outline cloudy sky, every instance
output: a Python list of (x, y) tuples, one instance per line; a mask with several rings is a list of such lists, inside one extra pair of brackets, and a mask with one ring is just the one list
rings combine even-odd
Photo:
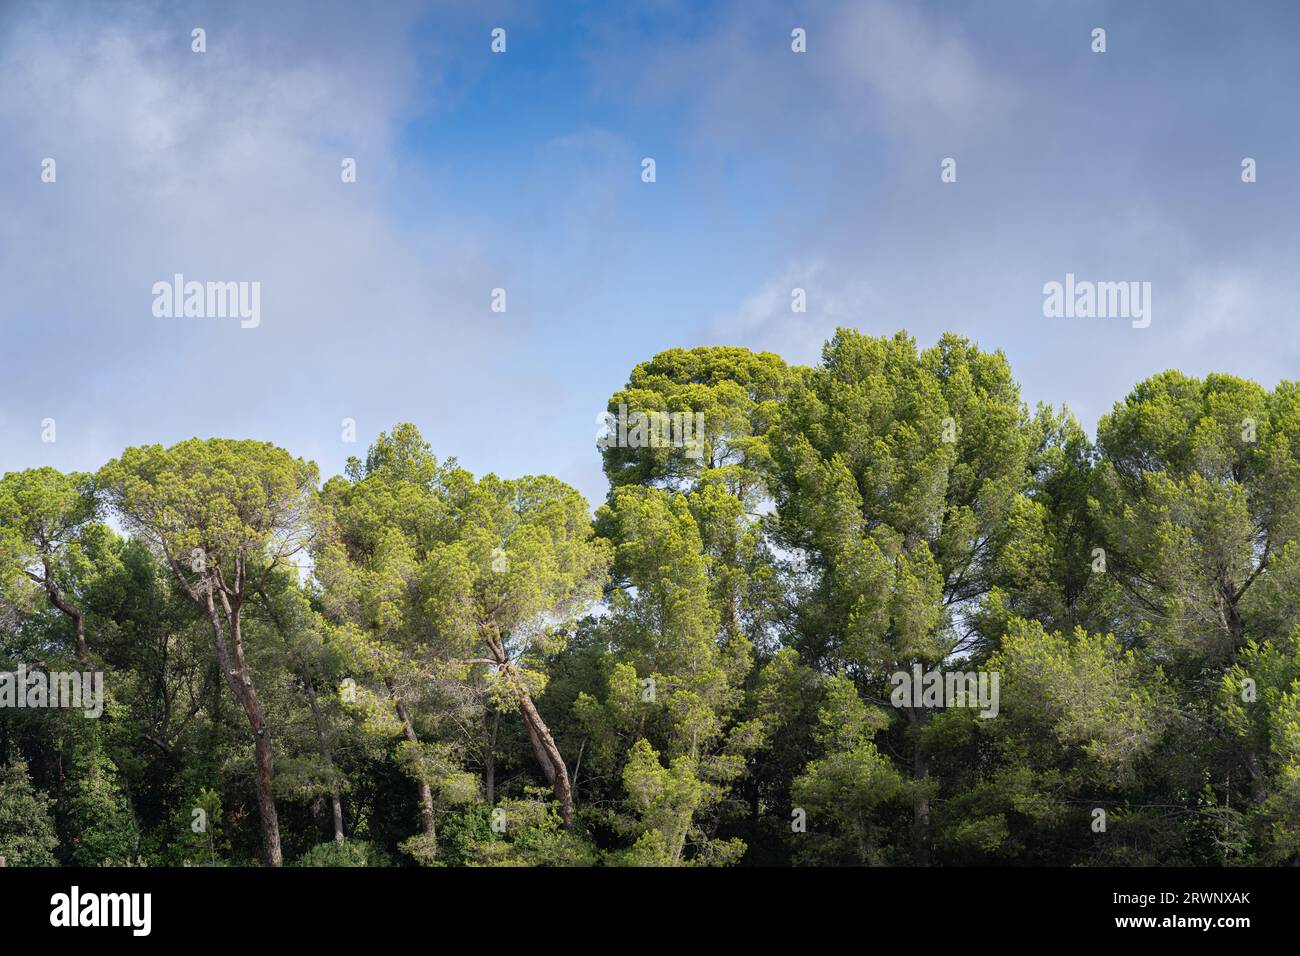
[[(606, 491), (594, 445), (596, 417), (635, 364), (668, 347), (724, 343), (777, 351), (792, 362), (812, 363), (837, 324), (885, 335), (905, 327), (925, 345), (949, 329), (1006, 352), (1029, 400), (1068, 404), (1087, 428), (1141, 378), (1166, 368), (1240, 373), (1271, 385), (1300, 371), (1296, 213), (1300, 206), (1300, 6), (1278, 2), (1116, 2), (794, 2), (458, 3), (0, 3), (0, 472), (40, 464), (91, 470), (130, 445), (212, 436), (264, 438), (317, 461), (326, 477), (394, 422), (415, 421), (440, 456), (454, 455), (474, 472), (553, 472), (597, 502)], [(1088, 280), (1152, 282), (1152, 322), (1043, 317), (1043, 285), (1069, 274)], [(260, 282), (262, 323), (154, 316), (152, 286), (178, 273), (195, 280)], [(791, 312), (790, 289), (807, 289), (807, 313)], [(342, 158), (356, 158), (358, 182), (341, 182)], [(940, 182), (943, 158), (957, 160), (957, 183)], [(792, 28), (807, 30), (807, 53), (791, 52)], [(356, 419), (357, 444), (341, 441), (341, 419)], [(641, 182), (642, 157), (656, 159), (657, 182)], [(1242, 183), (1242, 158), (1256, 159), (1258, 182)], [(507, 289), (507, 312), (490, 310), (492, 289)], [(494, 27), (506, 29), (506, 53), (490, 51)], [(1106, 29), (1106, 53), (1091, 52), (1093, 28)], [(207, 53), (191, 52), (193, 28), (205, 29)], [(57, 181), (41, 182), (44, 159), (56, 160)], [(56, 442), (41, 441), (45, 418), (56, 420)]]

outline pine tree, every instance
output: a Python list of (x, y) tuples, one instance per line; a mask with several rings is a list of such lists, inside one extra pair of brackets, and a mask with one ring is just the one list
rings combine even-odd
[(9, 764), (0, 768), (0, 857), (4, 857), (7, 866), (57, 866), (54, 851), (58, 844), (49, 798), (33, 787), (26, 763), (20, 759), (12, 759)]

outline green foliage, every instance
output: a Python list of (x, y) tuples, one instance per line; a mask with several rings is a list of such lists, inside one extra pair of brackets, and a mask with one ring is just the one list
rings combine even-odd
[(439, 862), (445, 866), (460, 866), (469, 865), (478, 859), (480, 846), (493, 842), (492, 818), (493, 808), (484, 803), (469, 803), (456, 808), (443, 816), (440, 826), (439, 841), (441, 849)]
[(554, 866), (577, 867), (594, 865), (597, 859), (597, 851), (582, 833), (564, 829), (556, 807), (535, 793), (522, 799), (501, 801), (488, 815), (489, 825), (486, 833), (478, 826), (460, 828), (457, 832), (458, 853), (466, 866)]
[(168, 861), (169, 865), (206, 866), (220, 866), (230, 851), (224, 836), (224, 822), (220, 793), (205, 787), (180, 804), (174, 815), (173, 826), (175, 835), (169, 848)]
[(988, 667), (1001, 675), (1002, 706), (1008, 719), (996, 723), (997, 732), (1011, 734), (1022, 732), (1035, 736), (1046, 729), (1056, 737), (1050, 754), (1055, 759), (1075, 757), (1087, 763), (1087, 771), (1102, 779), (1121, 779), (1156, 745), (1167, 717), (1160, 672), (1143, 676), (1133, 651), (1124, 651), (1112, 635), (1090, 635), (1080, 629), (1069, 640), (1059, 634), (1048, 634), (1039, 623), (1014, 619), (1000, 650)]
[(633, 369), (627, 386), (610, 397), (608, 408), (611, 415), (643, 413), (678, 413), (701, 417), (704, 428), (700, 447), (631, 447), (611, 438), (602, 452), (605, 471), (613, 487), (632, 484), (683, 488), (709, 474), (726, 482), (728, 493), (747, 503), (760, 488), (759, 474), (769, 458), (765, 438), (791, 374), (780, 356), (731, 347), (705, 347), (667, 350)]
[[(0, 669), (103, 669), (108, 696), (101, 719), (38, 708), (0, 708), (0, 853), (9, 865), (243, 865), (266, 858), (258, 822), (274, 800), (284, 858), (299, 866), (1042, 865), (1279, 865), (1300, 862), (1300, 388), (1168, 371), (1141, 382), (1098, 423), (1095, 445), (1066, 409), (1025, 407), (1005, 356), (950, 334), (924, 349), (905, 333), (880, 338), (841, 328), (811, 369), (736, 347), (671, 349), (635, 366), (607, 408), (704, 416), (696, 447), (601, 447), (610, 493), (594, 514), (577, 491), (552, 476), (477, 477), (434, 453), (413, 424), (397, 424), (319, 490), (316, 466), (264, 442), (212, 439), (130, 448), (94, 476), (40, 468), (0, 476)], [(896, 673), (916, 668), (996, 677), (997, 714), (890, 698)]]
[(313, 464), (296, 459), (270, 443), (213, 439), (206, 441), (192, 439), (165, 449), (158, 445), (127, 449), (120, 458), (104, 466), (98, 480), (129, 529), (159, 547), (169, 562), (180, 562), (190, 573), (197, 573), (196, 564), (219, 566), (238, 556), (255, 557), (272, 564), (285, 561), (301, 549), (311, 521), (317, 470)]
[(874, 808), (908, 796), (908, 783), (873, 743), (873, 737), (889, 723), (879, 711), (868, 708), (861, 700), (851, 681), (842, 673), (828, 679), (817, 735), (824, 756), (809, 762), (803, 774), (793, 782), (792, 801), (812, 819), (810, 846), (798, 855), (806, 862), (851, 862), (863, 865), (887, 862), (887, 855), (881, 844), (878, 824), (873, 821)]
[[(603, 703), (582, 692), (575, 705), (580, 720), (610, 769), (618, 765), (624, 739), (630, 744), (620, 775), (632, 817), (615, 817), (615, 827), (636, 840), (630, 854), (617, 859), (647, 865), (675, 865), (685, 862), (688, 846), (695, 861), (731, 862), (743, 852), (743, 843), (710, 838), (699, 814), (717, 811), (732, 783), (744, 774), (746, 758), (762, 744), (762, 721), (738, 719), (745, 681), (752, 666), (752, 645), (742, 630), (722, 626), (717, 593), (710, 586), (710, 562), (693, 508), (695, 495), (635, 486), (615, 488), (609, 505), (601, 509), (597, 521), (617, 543), (614, 575), (624, 586), (610, 597), (611, 613), (601, 628), (614, 651)], [(669, 767), (660, 764), (660, 752), (643, 735), (651, 735), (660, 745)]]
[(132, 807), (120, 788), (118, 767), (102, 748), (98, 732), (92, 729), (72, 743), (64, 828), (71, 834), (64, 844), (69, 848), (68, 861), (75, 866), (130, 865), (134, 860), (139, 837)]
[(14, 759), (0, 768), (0, 856), (4, 856), (7, 866), (56, 866), (54, 851), (59, 842), (50, 810), (51, 800), (33, 788), (26, 763), (19, 759)]
[(300, 867), (384, 867), (392, 865), (392, 861), (380, 848), (363, 841), (345, 841), (324, 842), (313, 847), (301, 856), (293, 865)]

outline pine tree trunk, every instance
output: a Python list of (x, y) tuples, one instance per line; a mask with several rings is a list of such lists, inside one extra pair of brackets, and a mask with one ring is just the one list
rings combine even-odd
[(486, 735), (485, 758), (485, 789), (486, 801), (489, 806), (495, 805), (495, 749), (498, 735), (500, 718), (500, 711), (493, 709), (490, 723), (491, 731)]
[(339, 787), (334, 775), (334, 766), (326, 735), (324, 722), (314, 685), (309, 677), (304, 677), (304, 685), (310, 704), (318, 739), (318, 744), (326, 770), (330, 778), (330, 786), (334, 834), (334, 840), (341, 843), (345, 840)]
[(931, 849), (930, 804), (927, 787), (929, 772), (929, 759), (922, 740), (924, 720), (922, 712), (910, 707), (907, 711), (915, 736), (913, 762), (913, 781), (917, 786), (915, 795), (912, 833), (913, 841), (913, 865), (924, 867), (931, 866)]
[(76, 607), (67, 601), (54, 582), (48, 559), (44, 563), (44, 578), (32, 577), (43, 585), (52, 605), (73, 621), (77, 658), (83, 663), (89, 662), (89, 652), (85, 634), (85, 615)]
[[(431, 791), (428, 785), (422, 778), (417, 783), (417, 792), (419, 797), (422, 832), (436, 838), (436, 826), (434, 804)], [(404, 704), (398, 695), (392, 682), (386, 679), (385, 683), (402, 726), (404, 738), (409, 742), (418, 744), (418, 739)]]
[(486, 642), (501, 670), (510, 678), (516, 689), (519, 708), (532, 746), (548, 783), (553, 787), (560, 809), (562, 824), (565, 829), (571, 829), (573, 824), (573, 801), (569, 775), (563, 758), (543, 719), (537, 710), (529, 692), (506, 654), (504, 643), (499, 633), (491, 632), (486, 635)]
[(224, 676), (245, 712), (254, 741), (256, 773), (255, 780), (263, 842), (264, 861), (267, 866), (280, 867), (282, 862), (278, 814), (272, 790), (273, 762), (271, 738), (265, 714), (256, 693), (243, 651), (239, 606), (233, 606), (222, 596), (223, 607), (231, 639), (228, 646), (220, 612), (215, 607), (212, 584), (208, 585), (206, 603), (213, 630), (217, 656)]
[(573, 824), (573, 800), (567, 768), (560, 752), (530, 696), (526, 692), (521, 694), (520, 709), (535, 750), (539, 752), (543, 767), (559, 801), (562, 824), (565, 829), (571, 829)]

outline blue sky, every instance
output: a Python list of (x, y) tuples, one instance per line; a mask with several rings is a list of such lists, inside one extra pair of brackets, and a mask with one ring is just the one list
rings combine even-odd
[[(362, 11), (357, 3), (0, 3), (0, 303), (5, 358), (0, 385), (0, 471), (43, 464), (90, 470), (130, 445), (218, 435), (272, 440), (336, 473), (383, 428), (414, 420), (438, 452), (478, 472), (553, 472), (598, 503), (605, 489), (594, 444), (597, 413), (636, 363), (675, 345), (739, 344), (811, 363), (837, 324), (885, 335), (905, 327), (925, 345), (948, 329), (1007, 352), (1027, 400), (1069, 404), (1087, 428), (1139, 380), (1162, 369), (1235, 372), (1272, 385), (1298, 370), (1296, 237), (1300, 10), (1287, 3), (1032, 2), (384, 3)], [(1044, 319), (1042, 286), (1070, 272), (1084, 279), (1152, 282), (1153, 324), (1142, 330), (1118, 320)], [(153, 317), (151, 285), (179, 271), (192, 279), (261, 282), (262, 323)], [(340, 182), (341, 158), (357, 158), (358, 183)], [(792, 287), (807, 289), (808, 313), (790, 312)], [(1242, 157), (1258, 161), (1258, 183), (1241, 183)], [(808, 53), (789, 50), (793, 27), (807, 29)], [(958, 182), (940, 183), (939, 163), (956, 158)], [(642, 157), (656, 159), (658, 182), (640, 182)], [(507, 30), (507, 53), (489, 51), (492, 28)], [(357, 420), (357, 444), (340, 441), (341, 419)], [(507, 289), (508, 312), (489, 311), (494, 287)], [(190, 52), (192, 28), (207, 30), (207, 53)], [(57, 183), (40, 182), (43, 158), (57, 160)], [(1090, 51), (1092, 28), (1107, 30), (1107, 52)], [(41, 442), (44, 418), (57, 421), (57, 441)]]

